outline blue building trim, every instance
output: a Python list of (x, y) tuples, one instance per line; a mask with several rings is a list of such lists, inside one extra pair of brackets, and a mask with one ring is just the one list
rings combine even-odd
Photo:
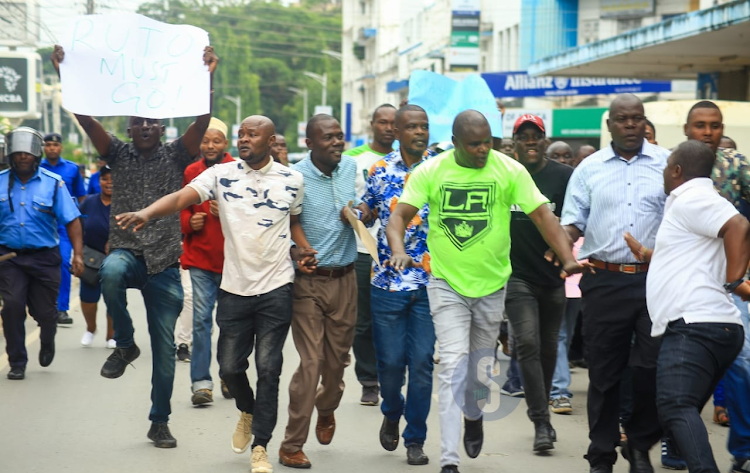
[(661, 22), (616, 36), (545, 57), (534, 61), (528, 67), (529, 75), (544, 75), (563, 69), (574, 67), (641, 49), (695, 36), (719, 29), (750, 21), (750, 0), (739, 2), (733, 2), (673, 17)]

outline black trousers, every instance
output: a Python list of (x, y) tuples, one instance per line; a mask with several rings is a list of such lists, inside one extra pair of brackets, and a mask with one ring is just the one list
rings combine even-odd
[[(10, 260), (0, 263), (0, 295), (4, 301), (1, 313), (8, 358), (11, 367), (25, 367), (28, 361), (25, 343), (25, 330), (26, 308), (28, 305), (29, 313), (37, 322), (40, 328), (40, 342), (45, 343), (54, 342), (57, 326), (57, 300), (61, 278), (60, 268), (62, 259), (59, 251), (56, 247), (30, 254), (21, 254)], [(9, 251), (2, 248), (0, 254), (5, 254)]]
[(583, 325), (582, 330), (584, 341), (588, 347), (589, 385), (587, 404), (590, 442), (587, 458), (592, 466), (599, 464), (614, 464), (617, 458), (616, 447), (619, 443), (620, 386), (623, 370), (629, 365), (632, 371), (632, 386), (633, 400), (632, 413), (623, 426), (631, 446), (639, 450), (647, 450), (660, 439), (662, 433), (658, 418), (655, 400), (656, 388), (656, 364), (661, 340), (650, 337), (651, 323), (646, 304), (646, 273), (630, 274), (598, 270), (596, 274), (585, 274), (581, 280)]

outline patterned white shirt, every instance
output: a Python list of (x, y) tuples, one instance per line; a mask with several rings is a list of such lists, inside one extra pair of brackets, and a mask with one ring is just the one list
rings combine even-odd
[(265, 294), (293, 281), (295, 275), (290, 254), (291, 239), (290, 226), (290, 216), (301, 214), (304, 192), (303, 174), (271, 160), (269, 164), (259, 170), (254, 170), (243, 161), (213, 165), (187, 185), (197, 191), (203, 203), (206, 199), (218, 201), (219, 216), (225, 240), (224, 252), (225, 256), (221, 289), (230, 293), (242, 296), (251, 296)]

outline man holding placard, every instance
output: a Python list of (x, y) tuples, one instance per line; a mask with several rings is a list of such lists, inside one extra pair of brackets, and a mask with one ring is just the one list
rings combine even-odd
[[(102, 367), (101, 375), (108, 378), (119, 378), (124, 372), (126, 367), (138, 358), (140, 351), (134, 340), (133, 322), (127, 308), (126, 289), (133, 288), (140, 289), (145, 302), (153, 355), (151, 426), (147, 436), (160, 448), (175, 448), (176, 443), (167, 425), (171, 410), (170, 401), (173, 387), (175, 367), (174, 328), (183, 303), (183, 293), (179, 275), (179, 258), (182, 252), (179, 215), (173, 215), (154, 222), (136, 234), (120, 228), (110, 220), (110, 251), (101, 268), (102, 291), (108, 311), (113, 320), (117, 347)], [(100, 123), (90, 116), (76, 114), (77, 119), (90, 138), (97, 151), (111, 167), (113, 184), (117, 190), (112, 199), (112, 216), (144, 208), (160, 198), (181, 188), (185, 169), (199, 153), (201, 141), (211, 118), (209, 98), (209, 110), (188, 127), (184, 135), (173, 142), (165, 145), (160, 142), (165, 130), (159, 118), (130, 117), (127, 132), (132, 140), (129, 144), (106, 132)], [(211, 76), (219, 62), (212, 47), (208, 46), (203, 51), (203, 60)], [(62, 46), (56, 46), (51, 58), (58, 75), (65, 55)], [(75, 64), (67, 64), (66, 68), (75, 68)]]

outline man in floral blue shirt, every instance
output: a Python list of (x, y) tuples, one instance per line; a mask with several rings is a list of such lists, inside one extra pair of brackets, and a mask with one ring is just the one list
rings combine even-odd
[[(380, 432), (380, 444), (388, 451), (396, 450), (399, 442), (399, 423), (402, 413), (407, 423), (403, 436), (407, 452), (407, 462), (411, 465), (423, 465), (429, 462), (422, 449), (426, 436), (426, 421), (431, 404), (433, 361), (435, 337), (427, 293), (429, 255), (427, 251), (428, 205), (424, 206), (406, 228), (404, 243), (407, 253), (417, 264), (400, 272), (388, 264), (391, 253), (385, 231), (391, 212), (398, 202), (410, 173), (430, 156), (426, 151), (429, 137), (428, 116), (420, 106), (406, 105), (397, 112), (395, 120), (395, 132), (401, 148), (388, 154), (371, 168), (363, 200), (370, 208), (381, 224), (378, 234), (379, 265), (375, 265), (371, 290), (371, 306), (378, 375), (382, 399), (381, 410), (384, 416)], [(407, 365), (409, 376), (406, 402), (401, 392)]]

